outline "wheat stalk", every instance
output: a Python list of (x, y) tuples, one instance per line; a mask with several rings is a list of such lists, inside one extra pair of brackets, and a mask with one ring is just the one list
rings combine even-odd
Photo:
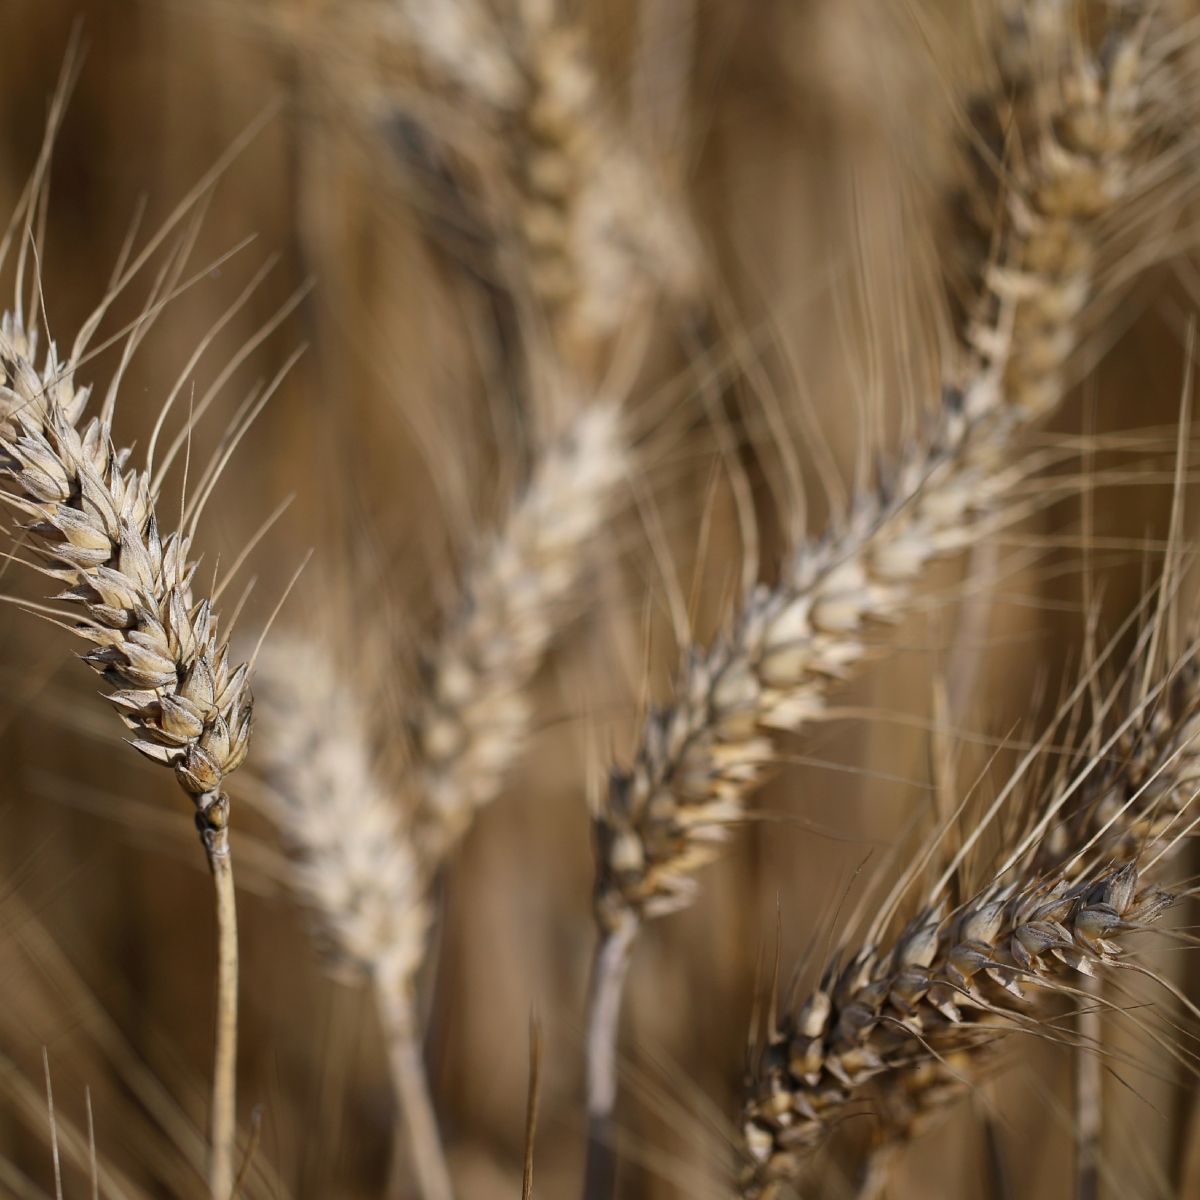
[[(797, 1177), (808, 1155), (852, 1106), (868, 1103), (879, 1112), (889, 1144), (908, 1136), (965, 1090), (1006, 1032), (1043, 1029), (1057, 995), (1076, 999), (1090, 992), (1088, 978), (1119, 961), (1119, 935), (1149, 927), (1176, 899), (1160, 882), (1174, 850), (1193, 827), (1184, 818), (1200, 792), (1200, 703), (1195, 660), (1190, 657), (1142, 700), (1093, 714), (1091, 746), (1078, 768), (1059, 774), (1031, 806), (1025, 829), (988, 885), (947, 913), (944, 892), (966, 856), (962, 850), (921, 902), (918, 914), (891, 943), (878, 939), (898, 896), (927, 856), (923, 855), (886, 902), (864, 944), (847, 961), (830, 963), (819, 988), (773, 1027), (746, 1086), (742, 1126), (747, 1162), (740, 1193), (751, 1198), (774, 1194)], [(976, 844), (1045, 745), (1045, 738), (1029, 753), (967, 841)], [(1099, 732), (1119, 719), (1115, 729), (1099, 744)]]
[[(1066, 365), (1105, 297), (1098, 276), (1108, 241), (1175, 161), (1158, 142), (1176, 118), (1178, 95), (1165, 89), (1174, 68), (1168, 54), (1176, 28), (1156, 5), (1114, 14), (1102, 57), (1081, 40), (1070, 4), (1035, 3), (1005, 27), (997, 58), (1012, 110), (1000, 112), (1011, 143), (984, 164), (1002, 185), (982, 190), (974, 209), (991, 255), (974, 259), (973, 298), (962, 323), (963, 351), (947, 372), (941, 407), (924, 438), (905, 449), (877, 490), (859, 493), (848, 515), (822, 538), (796, 548), (775, 586), (758, 585), (712, 647), (689, 649), (667, 705), (647, 712), (631, 767), (615, 769), (594, 824), (598, 864), (594, 907), (601, 930), (589, 1023), (589, 1114), (597, 1160), (609, 1157), (620, 981), (640, 922), (687, 906), (695, 892), (694, 870), (713, 859), (773, 758), (771, 731), (795, 731), (822, 715), (830, 689), (865, 655), (868, 624), (893, 622), (903, 614), (914, 582), (931, 559), (964, 548), (987, 533), (996, 507), (1022, 471), (1010, 461), (1017, 432), (1052, 409), (1064, 393)], [(977, 156), (987, 142), (981, 134), (971, 148)]]
[[(200, 481), (199, 494), (180, 517), (188, 526), (163, 538), (155, 510), (162, 479), (152, 479), (153, 444), (144, 470), (126, 469), (132, 451), (115, 448), (110, 429), (121, 381), (132, 355), (177, 284), (199, 230), (203, 199), (270, 114), (253, 121), (188, 193), (131, 262), (131, 233), (103, 300), (84, 323), (64, 361), (50, 341), (41, 372), (37, 367), (37, 325), (26, 326), (23, 294), (35, 219), (44, 220), (50, 159), (75, 67), (76, 38), (69, 50), (48, 119), (39, 159), (0, 244), (1, 266), (19, 230), (24, 232), (16, 268), (13, 310), (0, 316), (0, 495), (17, 512), (18, 544), (34, 553), (33, 569), (65, 586), (53, 599), (69, 607), (57, 609), (14, 601), (93, 643), (83, 658), (114, 690), (109, 697), (132, 736), (130, 744), (149, 759), (170, 768), (195, 807), (196, 824), (214, 880), (218, 934), (217, 991), (208, 1183), (214, 1200), (229, 1200), (233, 1190), (236, 1123), (238, 956), (236, 897), (229, 837), (230, 801), (221, 784), (244, 761), (249, 745), (253, 707), (248, 665), (231, 665), (228, 644), (219, 638), (214, 605), (220, 593), (196, 601), (192, 587), (196, 566), (188, 557), (194, 530), (207, 499), (246, 425), (226, 440)], [(104, 316), (121, 293), (189, 212), (192, 225), (163, 267), (143, 314), (126, 332), (124, 354), (97, 415), (81, 427), (91, 388), (75, 386), (75, 375)], [(160, 467), (165, 474), (192, 425), (191, 421)], [(29, 308), (40, 302), (40, 291), (30, 290)]]
[(214, 1200), (226, 1200), (232, 1190), (235, 1117), (237, 966), (236, 908), (228, 829), (230, 806), (222, 781), (243, 762), (249, 745), (252, 703), (247, 666), (231, 666), (227, 644), (220, 641), (210, 599), (194, 600), (188, 533), (161, 536), (155, 510), (155, 494), (149, 471), (125, 470), (130, 452), (116, 450), (111, 440), (112, 392), (100, 414), (79, 429), (90, 389), (75, 387), (73, 360), (61, 364), (51, 343), (42, 373), (35, 368), (36, 335), (25, 331), (19, 315), (5, 314), (0, 324), (0, 437), (5, 498), (18, 512), (25, 540), (40, 560), (36, 569), (66, 586), (56, 599), (81, 611), (76, 619), (54, 619), (94, 645), (82, 658), (116, 690), (109, 696), (132, 735), (131, 744), (148, 759), (172, 768), (179, 783), (195, 804), (197, 824), (216, 884), (219, 937), (217, 1040), (214, 1073), (211, 1185)]
[(298, 862), (297, 892), (315, 920), (317, 939), (337, 973), (369, 977), (387, 1042), (392, 1076), (399, 1094), (397, 1152), (407, 1142), (422, 1195), (429, 1200), (451, 1200), (453, 1190), (438, 1135), (436, 1117), (424, 1073), (415, 1010), (414, 979), (423, 957), (429, 919), (428, 880), (421, 867), (402, 808), (378, 775), (370, 737), (370, 713), (362, 691), (350, 686), (319, 640), (292, 636), (278, 638), (261, 656), (259, 670), (261, 696), (259, 740), (265, 770), (278, 806), (272, 815)]

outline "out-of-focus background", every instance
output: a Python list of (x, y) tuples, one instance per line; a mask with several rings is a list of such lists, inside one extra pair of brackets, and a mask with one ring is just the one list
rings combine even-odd
[[(935, 256), (964, 96), (980, 58), (980, 7), (929, 0), (587, 0), (574, 6), (613, 113), (680, 187), (698, 228), (715, 322), (704, 356), (660, 313), (630, 403), (640, 429), (640, 509), (631, 496), (588, 583), (590, 602), (538, 679), (538, 732), (501, 798), (482, 813), (442, 878), (435, 953), (423, 978), (431, 1078), (459, 1194), (466, 1200), (519, 1195), (530, 1011), (538, 1010), (546, 1041), (536, 1191), (571, 1195), (583, 1170), (582, 1012), (592, 940), (588, 781), (627, 748), (648, 670), (653, 693), (675, 660), (646, 513), (655, 512), (686, 588), (701, 556), (697, 530), (720, 450), (703, 394), (716, 375), (739, 404), (768, 575), (783, 542), (771, 499), (779, 461), (762, 398), (777, 406), (806, 477), (809, 529), (819, 532), (830, 509), (822, 478), (852, 480), (865, 446), (895, 446), (905, 404), (927, 404), (937, 326)], [(250, 556), (258, 582), (238, 623), (248, 651), (310, 546), (315, 557), (279, 616), (280, 627), (338, 616), (386, 724), (398, 715), (472, 543), (494, 522), (521, 471), (534, 418), (507, 389), (513, 351), (495, 290), (437, 221), (439, 196), (415, 175), (380, 57), (363, 29), (386, 17), (384, 3), (226, 3), (179, 0), (6, 0), (0, 10), (0, 190), (10, 211), (36, 160), (49, 101), (77, 22), (83, 57), (55, 153), (42, 274), (48, 324), (66, 344), (102, 295), (135, 215), (144, 239), (254, 120), (263, 126), (215, 187), (191, 261), (196, 280), (162, 312), (121, 385), (119, 440), (144, 447), (161, 403), (194, 348), (269, 259), (274, 269), (218, 333), (179, 404), (196, 403), (237, 351), (309, 283), (311, 287), (220, 390), (190, 452), (202, 463), (256, 379), (270, 379), (299, 344), (308, 348), (238, 449), (200, 525), (201, 573), (233, 558), (287, 495), (296, 498)], [(778, 928), (783, 972), (820, 945), (841, 904), (921, 809), (950, 752), (960, 781), (975, 779), (996, 738), (1019, 734), (1077, 661), (1083, 636), (1078, 501), (1041, 510), (989, 551), (938, 569), (917, 612), (890, 639), (902, 648), (838, 696), (850, 714), (795, 742), (724, 861), (704, 871), (697, 904), (644, 930), (631, 971), (623, 1046), (623, 1197), (727, 1192), (736, 1102), (752, 1005), (766, 991)], [(204, 1182), (161, 1128), (164, 1119), (204, 1130), (213, 1004), (214, 926), (209, 882), (186, 808), (167, 774), (132, 755), (67, 634), (6, 606), (0, 629), (0, 1151), (45, 1193), (53, 1188), (41, 1096), (44, 1047), (61, 1117), (84, 1131), (89, 1086), (99, 1151), (128, 1177), (131, 1196), (204, 1196)], [(382, 1194), (393, 1102), (370, 996), (326, 977), (284, 887), (276, 837), (254, 810), (254, 752), (234, 787), (242, 892), (241, 1110), (262, 1105), (262, 1143), (251, 1192), (298, 1198)], [(1115, 343), (1053, 425), (1057, 433), (1142, 431), (1146, 452), (1097, 457), (1095, 469), (1143, 470), (1142, 483), (1095, 488), (1093, 567), (1110, 629), (1157, 570), (1182, 372), (1188, 289), (1164, 267), (1123, 308)], [(1070, 1054), (1046, 1043), (1019, 1047), (1007, 1072), (906, 1152), (896, 1194), (953, 1197), (986, 1195), (983, 1113), (993, 1112), (1016, 1196), (1064, 1196), (1071, 1173)], [(1163, 1062), (1114, 1066), (1106, 1082), (1106, 1194), (1170, 1196), (1191, 1110), (1181, 1069)], [(736, 513), (721, 483), (701, 573), (698, 629), (716, 630), (741, 561)], [(148, 1113), (129, 1080), (143, 1061), (180, 1106)], [(958, 603), (966, 571), (999, 579), (983, 612)], [(140, 313), (154, 266), (104, 323), (111, 335)], [(949, 713), (937, 698), (964, 655), (979, 671)], [(81, 372), (103, 388), (121, 354), (110, 347)], [(852, 1196), (855, 1185), (830, 1157), (825, 1191)], [(20, 567), (9, 566), (3, 591), (34, 595)], [(68, 1165), (65, 1194), (82, 1195), (87, 1175)]]

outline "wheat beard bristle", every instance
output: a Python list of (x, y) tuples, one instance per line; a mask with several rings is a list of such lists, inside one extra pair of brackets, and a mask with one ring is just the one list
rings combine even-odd
[(1146, 721), (1134, 724), (1112, 746), (1110, 757), (1124, 764), (1121, 774), (1107, 786), (1094, 788), (1074, 806), (1068, 818), (1058, 823), (1045, 839), (1042, 862), (1062, 860), (1071, 846), (1087, 845), (1096, 859), (1119, 862), (1135, 860), (1144, 847), (1156, 844), (1167, 846), (1155, 870), (1160, 875), (1167, 870), (1190, 821), (1185, 817), (1200, 789), (1200, 662), (1194, 656), (1182, 663), (1168, 687), (1165, 701), (1155, 707)]
[(465, 833), (477, 810), (497, 796), (506, 772), (523, 750), (532, 714), (527, 689), (551, 642), (578, 607), (573, 601), (594, 540), (609, 515), (613, 490), (622, 482), (630, 466), (620, 407), (602, 402), (581, 411), (566, 432), (537, 462), (530, 484), (496, 534), (466, 573), (460, 614), (449, 627), (429, 664), (426, 702), (416, 721), (416, 744), (420, 755), (421, 809), (417, 835), (424, 863), (438, 863)]
[[(1175, 900), (1155, 884), (1141, 885), (1135, 863), (1116, 870), (1095, 866), (1050, 878), (995, 886), (973, 898), (948, 921), (937, 910), (916, 917), (892, 947), (865, 947), (777, 1029), (759, 1062), (743, 1113), (744, 1148), (754, 1165), (743, 1180), (741, 1195), (754, 1198), (797, 1176), (806, 1154), (819, 1145), (852, 1103), (873, 1099), (893, 1123), (911, 1129), (917, 1115), (942, 1106), (967, 1086), (973, 1058), (1007, 1032), (1036, 1026), (1046, 997), (1073, 990), (1072, 973), (1089, 975), (1116, 961), (1121, 951), (1116, 936), (1151, 925)], [(888, 1073), (904, 1074), (903, 1103), (894, 1080), (888, 1089)], [(888, 1104), (869, 1090), (872, 1080), (883, 1084)]]
[(888, 1143), (911, 1137), (969, 1088), (1006, 1032), (1036, 1031), (1054, 996), (1078, 992), (1081, 980), (1120, 958), (1118, 935), (1149, 927), (1175, 900), (1161, 884), (1190, 825), (1185, 815), (1195, 799), (1200, 765), (1200, 669), (1193, 654), (1147, 699), (1118, 706), (1106, 723), (1125, 717), (1099, 749), (1031, 809), (1024, 836), (1011, 854), (1020, 861), (948, 916), (935, 898), (926, 903), (891, 946), (865, 945), (843, 969), (832, 963), (819, 988), (772, 1030), (745, 1092), (742, 1124), (746, 1167), (741, 1194), (755, 1199), (798, 1177), (807, 1156), (852, 1104), (867, 1101), (878, 1112)]
[(1106, 233), (1155, 175), (1156, 140), (1179, 114), (1161, 107), (1162, 77), (1169, 67), (1148, 37), (1172, 32), (1169, 24), (1116, 16), (1101, 59), (1080, 43), (1069, 4), (1033, 5), (1030, 23), (1009, 24), (1002, 59), (1015, 106), (1010, 128), (1026, 138), (1007, 165), (1002, 223), (993, 265), (979, 264), (978, 299), (969, 316), (961, 365), (951, 370), (937, 418), (926, 440), (907, 449), (879, 490), (858, 495), (849, 516), (820, 541), (799, 546), (775, 587), (757, 586), (725, 634), (709, 650), (692, 649), (675, 683), (672, 703), (647, 714), (632, 767), (616, 770), (594, 829), (599, 862), (595, 907), (602, 927), (612, 931), (628, 920), (661, 915), (688, 905), (696, 889), (691, 873), (714, 858), (773, 758), (770, 730), (794, 731), (822, 715), (830, 689), (865, 655), (867, 626), (901, 617), (915, 581), (932, 558), (964, 549), (990, 528), (988, 517), (1023, 472), (1008, 461), (1016, 432), (1057, 405), (1065, 387), (1063, 372), (1095, 296), (1095, 269)]
[(113, 448), (107, 419), (93, 418), (81, 432), (78, 428), (90, 391), (75, 388), (71, 363), (60, 365), (52, 343), (40, 376), (35, 367), (36, 340), (8, 313), (0, 324), (0, 466), (7, 501), (25, 518), (21, 527), (41, 562), (36, 569), (68, 586), (55, 599), (80, 607), (85, 615), (71, 628), (96, 646), (83, 659), (117, 690), (109, 696), (133, 736), (132, 745), (151, 760), (172, 767), (180, 784), (196, 803), (198, 820), (209, 854), (227, 853), (228, 799), (221, 790), (222, 780), (244, 760), (250, 739), (252, 702), (246, 665), (230, 668), (228, 646), (218, 641), (216, 618), (207, 599), (194, 603), (191, 586), (195, 566), (187, 561), (189, 538), (178, 532), (162, 540), (154, 510), (154, 489), (147, 473), (124, 469), (130, 453)]

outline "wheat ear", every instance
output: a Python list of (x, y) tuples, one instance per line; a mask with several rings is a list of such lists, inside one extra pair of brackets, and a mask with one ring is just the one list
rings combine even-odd
[(611, 496), (630, 468), (622, 415), (617, 405), (603, 402), (582, 409), (562, 437), (538, 459), (530, 484), (466, 571), (458, 614), (450, 622), (430, 658), (425, 698), (416, 719), (421, 805), (418, 835), (424, 863), (435, 867), (465, 833), (477, 809), (496, 798), (507, 770), (522, 753), (532, 715), (528, 687), (555, 636), (578, 608), (573, 602), (594, 541), (611, 511)]
[[(1078, 999), (1091, 976), (1119, 959), (1118, 935), (1150, 926), (1175, 899), (1159, 882), (1172, 851), (1192, 827), (1185, 819), (1200, 780), (1200, 695), (1194, 658), (1132, 705), (1093, 715), (1094, 730), (1112, 729), (1075, 770), (1062, 773), (1031, 806), (1025, 828), (989, 885), (947, 914), (944, 890), (963, 860), (961, 851), (924, 899), (917, 915), (889, 945), (872, 936), (845, 964), (831, 963), (818, 989), (771, 1030), (747, 1086), (743, 1114), (744, 1149), (750, 1165), (742, 1178), (742, 1196), (770, 1196), (797, 1176), (806, 1158), (851, 1106), (868, 1101), (879, 1112), (891, 1141), (908, 1135), (967, 1088), (989, 1048), (1007, 1031), (1038, 1030), (1056, 994)], [(1030, 753), (968, 840), (975, 843), (1031, 765), (1040, 746)], [(873, 924), (888, 924), (890, 901)]]
[(666, 173), (639, 151), (605, 104), (584, 26), (563, 15), (555, 0), (521, 0), (501, 22), (480, 0), (403, 0), (401, 25), (416, 56), (421, 89), (457, 106), (470, 106), (474, 136), (485, 130), (487, 158), (503, 167), (488, 205), (517, 249), (518, 291), (530, 290), (550, 319), (560, 360), (586, 376), (599, 368), (605, 344), (629, 319), (630, 298), (646, 290), (686, 303), (696, 300), (700, 282), (698, 244), (685, 208)]
[(354, 967), (371, 979), (388, 1046), (400, 1122), (395, 1149), (408, 1143), (424, 1200), (450, 1200), (452, 1189), (424, 1071), (414, 1001), (415, 978), (424, 956), (431, 878), (468, 829), (477, 809), (494, 799), (528, 735), (532, 710), (526, 690), (554, 637), (572, 611), (591, 542), (610, 512), (610, 496), (629, 466), (619, 406), (606, 402), (582, 409), (566, 434), (540, 457), (528, 487), (466, 572), (460, 608), (428, 661), (423, 700), (414, 717), (414, 759), (406, 785), (390, 788), (378, 777), (370, 735), (370, 709), (346, 668), (315, 639), (279, 638), (260, 656), (261, 706), (259, 741), (265, 766), (280, 805), (273, 816), (299, 866), (300, 899), (318, 918), (316, 929), (331, 962)]
[(615, 1085), (615, 1013), (609, 1010), (639, 922), (686, 907), (695, 891), (694, 870), (712, 860), (773, 757), (770, 731), (794, 731), (822, 715), (828, 692), (864, 654), (868, 623), (895, 621), (904, 611), (911, 585), (931, 559), (969, 546), (987, 530), (989, 514), (1020, 473), (1008, 464), (1016, 432), (1054, 407), (1065, 388), (1064, 369), (1102, 298), (1096, 276), (1106, 242), (1165, 171), (1159, 138), (1178, 113), (1162, 77), (1172, 69), (1165, 49), (1175, 31), (1156, 5), (1115, 15), (1102, 57), (1081, 42), (1070, 4), (1035, 3), (1006, 27), (997, 60), (1013, 110), (1000, 115), (1016, 144), (986, 164), (1000, 183), (1001, 203), (975, 205), (992, 254), (975, 265), (960, 361), (948, 369), (940, 409), (925, 438), (906, 449), (877, 490), (859, 494), (848, 515), (820, 540), (796, 548), (775, 587), (755, 587), (726, 631), (709, 649), (690, 649), (673, 688), (673, 702), (646, 714), (632, 766), (615, 770), (594, 824), (598, 863), (595, 908), (601, 930), (589, 1026), (589, 1113), (595, 1144), (609, 1136)]
[(24, 330), (20, 318), (6, 313), (0, 325), (0, 442), (6, 500), (19, 512), (24, 539), (39, 559), (38, 570), (66, 586), (56, 599), (83, 611), (73, 622), (58, 621), (95, 646), (82, 658), (116, 690), (109, 696), (132, 735), (131, 745), (147, 757), (170, 768), (195, 805), (197, 824), (216, 884), (219, 937), (217, 1023), (213, 1096), (210, 1183), (214, 1200), (227, 1200), (232, 1191), (235, 1114), (237, 993), (236, 908), (228, 828), (230, 805), (222, 780), (244, 761), (250, 738), (252, 702), (246, 665), (231, 667), (227, 645), (219, 640), (211, 601), (192, 597), (194, 565), (188, 561), (190, 538), (184, 531), (162, 538), (155, 512), (155, 493), (149, 473), (124, 469), (130, 453), (114, 449), (110, 429), (114, 397), (80, 430), (90, 389), (75, 387), (73, 362), (60, 363), (52, 343), (42, 373), (35, 368), (36, 338)]
[(298, 863), (298, 895), (315, 919), (316, 939), (337, 971), (369, 977), (388, 1047), (390, 1069), (398, 1095), (397, 1157), (407, 1143), (421, 1194), (428, 1200), (452, 1200), (453, 1192), (424, 1071), (415, 1010), (414, 979), (423, 957), (429, 918), (427, 887), (401, 806), (378, 776), (370, 736), (370, 712), (360, 689), (353, 689), (318, 640), (282, 635), (263, 651), (258, 668), (262, 698), (258, 734), (264, 767), (279, 807), (273, 816)]

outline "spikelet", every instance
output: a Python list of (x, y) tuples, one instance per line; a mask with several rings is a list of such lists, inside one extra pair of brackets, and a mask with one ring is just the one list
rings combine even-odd
[(911, 1136), (969, 1087), (1007, 1032), (1036, 1029), (1058, 995), (1072, 995), (1086, 977), (1119, 960), (1121, 934), (1150, 926), (1175, 900), (1160, 882), (1174, 840), (1184, 835), (1200, 772), (1200, 702), (1194, 661), (1180, 670), (1170, 700), (1136, 707), (1100, 752), (1058, 781), (1031, 809), (1025, 839), (1012, 851), (1013, 866), (952, 912), (934, 895), (892, 943), (864, 945), (845, 965), (831, 964), (815, 992), (783, 1017), (770, 1036), (747, 1085), (743, 1111), (744, 1148), (749, 1166), (742, 1179), (742, 1196), (772, 1195), (799, 1174), (808, 1153), (822, 1142), (851, 1105), (868, 1103), (879, 1115), (890, 1140)]
[(582, 409), (561, 440), (549, 447), (537, 463), (529, 486), (466, 573), (460, 609), (430, 657), (425, 703), (415, 722), (422, 797), (418, 836), (424, 863), (437, 864), (465, 833), (477, 809), (496, 798), (504, 774), (521, 753), (528, 734), (531, 712), (527, 689), (554, 637), (577, 609), (578, 584), (592, 543), (608, 518), (611, 495), (630, 467), (619, 407), (605, 402)]
[(378, 775), (367, 708), (317, 640), (286, 633), (269, 641), (260, 657), (257, 672), (261, 699), (257, 732), (263, 770), (279, 806), (272, 815), (297, 863), (298, 895), (314, 918), (318, 940), (338, 974), (377, 977), (386, 988), (408, 988), (422, 959), (428, 922), (424, 882), (399, 801)]
[[(742, 1196), (772, 1195), (799, 1171), (805, 1152), (815, 1148), (852, 1103), (872, 1099), (891, 1121), (912, 1129), (917, 1104), (925, 1114), (963, 1093), (975, 1057), (1007, 1033), (1035, 1022), (1043, 997), (1077, 989), (1079, 974), (1091, 976), (1120, 957), (1119, 934), (1149, 926), (1175, 899), (1155, 884), (1142, 885), (1135, 864), (1114, 871), (1099, 867), (982, 891), (948, 921), (938, 909), (916, 918), (892, 947), (865, 947), (843, 969), (833, 971), (792, 1017), (775, 1030), (758, 1068), (744, 1114), (745, 1148), (756, 1165), (743, 1181)], [(904, 1108), (897, 1104), (898, 1089), (883, 1080), (887, 1103), (869, 1092), (870, 1083), (888, 1072), (902, 1073), (907, 1085)]]
[(647, 714), (632, 767), (615, 771), (595, 828), (599, 861), (596, 906), (601, 925), (612, 930), (632, 917), (664, 915), (688, 904), (696, 888), (690, 873), (713, 858), (772, 758), (771, 730), (793, 731), (821, 716), (829, 689), (865, 655), (868, 624), (894, 621), (903, 614), (912, 583), (931, 559), (971, 545), (1021, 470), (1009, 463), (1014, 437), (1025, 424), (1051, 410), (1064, 392), (1064, 369), (1098, 300), (1095, 273), (1105, 238), (1164, 173), (1159, 141), (1177, 113), (1163, 102), (1162, 76), (1173, 66), (1160, 49), (1173, 29), (1164, 19), (1115, 14), (1100, 56), (1079, 41), (1072, 6), (1046, 1), (1007, 27), (1001, 58), (1014, 108), (1005, 123), (1018, 140), (1004, 171), (1003, 209), (980, 202), (982, 213), (1003, 212), (999, 227), (989, 230), (992, 259), (978, 264), (960, 363), (948, 367), (940, 410), (923, 440), (906, 448), (879, 490), (858, 495), (848, 516), (820, 540), (798, 547), (775, 587), (757, 586), (727, 630), (708, 650), (692, 649), (674, 686), (672, 703)]
[(216, 619), (208, 599), (194, 601), (188, 537), (181, 532), (162, 539), (154, 510), (154, 487), (148, 473), (125, 469), (130, 453), (113, 448), (108, 410), (79, 428), (90, 390), (74, 386), (73, 362), (60, 363), (52, 343), (41, 375), (35, 368), (36, 340), (8, 313), (0, 323), (0, 467), (6, 500), (17, 510), (42, 573), (67, 585), (56, 598), (82, 610), (74, 631), (95, 645), (83, 659), (117, 690), (109, 696), (133, 736), (132, 745), (149, 759), (170, 767), (197, 807), (197, 820), (210, 855), (227, 854), (229, 802), (220, 784), (244, 760), (250, 739), (252, 700), (245, 665), (230, 668), (228, 646), (218, 640)]

